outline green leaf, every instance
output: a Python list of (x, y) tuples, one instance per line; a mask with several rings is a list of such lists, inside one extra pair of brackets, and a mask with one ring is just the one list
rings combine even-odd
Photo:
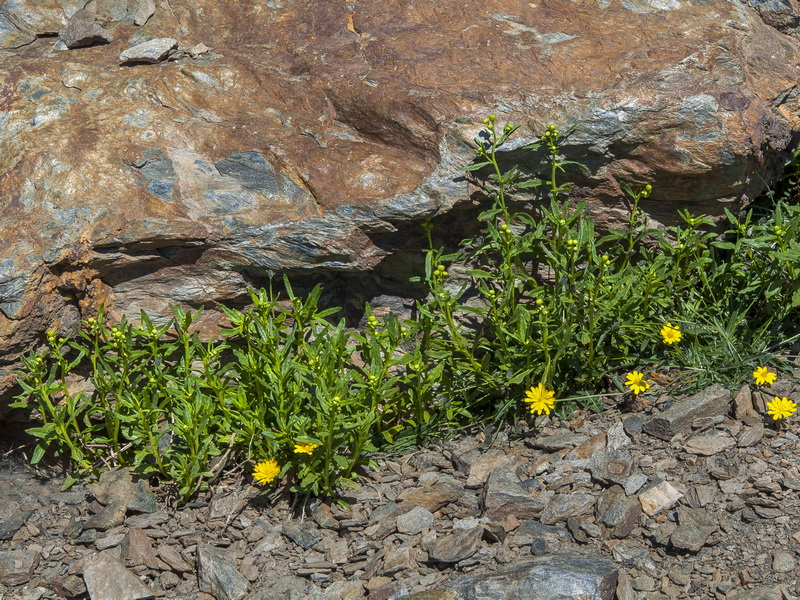
[(497, 274), (487, 271), (480, 269), (472, 269), (465, 272), (469, 276), (481, 279), (485, 279), (488, 278), (493, 279), (497, 278)]
[(730, 242), (716, 241), (711, 244), (713, 247), (725, 250), (735, 250), (737, 246)]
[(530, 179), (516, 184), (517, 189), (522, 189), (538, 187), (543, 185), (544, 181), (540, 179)]
[(60, 489), (61, 492), (67, 491), (71, 487), (80, 479), (80, 475), (76, 474), (72, 474), (67, 476), (65, 480)]
[(461, 170), (466, 171), (475, 171), (483, 168), (493, 163), (487, 161), (472, 164), (465, 167), (461, 167)]
[(31, 460), (31, 464), (34, 465), (38, 463), (43, 457), (49, 444), (44, 444), (39, 442), (34, 449)]

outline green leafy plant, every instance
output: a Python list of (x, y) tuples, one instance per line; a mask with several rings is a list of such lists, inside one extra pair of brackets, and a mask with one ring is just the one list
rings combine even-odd
[(224, 309), (230, 325), (215, 342), (201, 340), (194, 327), (198, 314), (174, 307), (172, 320), (156, 325), (144, 311), (137, 326), (124, 319), (112, 326), (101, 312), (70, 338), (48, 333), (45, 351), (24, 356), (16, 407), (32, 410), (40, 423), (28, 430), (38, 441), (31, 460), (38, 463), (49, 449), (69, 457), (74, 469), (66, 483), (119, 464), (169, 485), (181, 503), (206, 487), (229, 464), (254, 464), (253, 476), (260, 485), (284, 480), (295, 493), (340, 498), (342, 486), (355, 486), (359, 470), (369, 467), (374, 452), (427, 442), (454, 429), (486, 422), (517, 425), (526, 418), (532, 430), (549, 414), (565, 418), (576, 407), (600, 410), (603, 398), (630, 389), (635, 395), (650, 390), (649, 375), (664, 374), (688, 388), (715, 382), (739, 383), (751, 368), (781, 364), (775, 352), (795, 340), (800, 292), (800, 209), (784, 193), (767, 213), (725, 211), (726, 224), (681, 211), (681, 223), (663, 232), (650, 224), (645, 206), (657, 192), (649, 185), (623, 187), (630, 212), (624, 226), (599, 234), (585, 203), (570, 204), (568, 176), (583, 166), (562, 156), (569, 136), (551, 124), (539, 139), (512, 152), (523, 164), (506, 167), (508, 142), (518, 129), (489, 116), (475, 140), (475, 161), (464, 168), (473, 183), (483, 188), (490, 201), (478, 218), (482, 229), (452, 253), (437, 248), (433, 224), (424, 223), (428, 244), (421, 281), (428, 294), (416, 304), (416, 318), (403, 321), (393, 314), (376, 315), (367, 304), (363, 330), (350, 330), (334, 308), (320, 308), (321, 287), (300, 298), (284, 277), (285, 296), (266, 289), (252, 292), (247, 310)]

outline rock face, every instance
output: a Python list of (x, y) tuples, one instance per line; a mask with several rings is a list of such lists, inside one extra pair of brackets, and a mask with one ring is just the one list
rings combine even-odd
[[(723, 202), (748, 202), (780, 169), (793, 135), (797, 132), (799, 56), (795, 14), (790, 6), (763, 3), (624, 0), (535, 4), (523, 0), (458, 2), (447, 0), (377, 3), (236, 3), (205, 0), (6, 0), (0, 8), (0, 297), (0, 387), (6, 390), (17, 355), (35, 345), (46, 329), (68, 330), (103, 303), (116, 313), (136, 315), (140, 308), (167, 315), (166, 301), (197, 306), (242, 298), (248, 284), (263, 285), (269, 272), (389, 273), (387, 257), (417, 234), (419, 219), (446, 212), (472, 191), (456, 170), (472, 158), (471, 141), (487, 112), (523, 126), (508, 159), (533, 169), (539, 159), (519, 149), (548, 124), (576, 125), (565, 153), (586, 162), (592, 173), (579, 180), (573, 194), (589, 200), (602, 225), (625, 211), (618, 182), (652, 183), (656, 190), (642, 207), (663, 223), (673, 219), (676, 207), (691, 206), (694, 211), (720, 215)], [(127, 48), (159, 38), (173, 38), (181, 45), (169, 63), (118, 68), (118, 55)], [(52, 37), (74, 21), (103, 27), (112, 43), (54, 52)], [(199, 55), (189, 50), (202, 43), (212, 50)], [(397, 286), (406, 283), (405, 275), (393, 274)]]

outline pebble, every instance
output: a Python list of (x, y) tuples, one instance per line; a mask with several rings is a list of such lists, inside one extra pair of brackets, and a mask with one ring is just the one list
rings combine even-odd
[(178, 42), (172, 38), (159, 38), (138, 44), (127, 49), (120, 53), (119, 58), (119, 62), (123, 64), (130, 63), (144, 63), (155, 64), (167, 59), (172, 51), (178, 48)]
[(668, 508), (672, 507), (684, 494), (676, 489), (668, 481), (659, 481), (645, 488), (638, 496), (642, 506), (643, 511), (649, 516), (653, 516)]
[(435, 519), (431, 512), (420, 506), (415, 506), (409, 511), (397, 517), (396, 522), (397, 531), (404, 534), (411, 535), (415, 535), (426, 529), (432, 527)]

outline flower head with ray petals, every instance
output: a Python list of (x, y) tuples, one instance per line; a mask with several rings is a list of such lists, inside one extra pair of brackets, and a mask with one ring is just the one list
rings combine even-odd
[(775, 397), (773, 400), (767, 403), (768, 413), (772, 416), (773, 420), (776, 420), (788, 417), (795, 413), (797, 409), (797, 404), (785, 397)]
[(276, 460), (274, 459), (269, 459), (260, 462), (254, 466), (253, 477), (259, 483), (265, 485), (272, 482), (277, 477), (281, 470)]
[(538, 385), (530, 388), (525, 394), (524, 401), (530, 404), (530, 412), (533, 414), (550, 414), (555, 404), (554, 392), (546, 388), (543, 383), (539, 383)]
[(644, 374), (635, 370), (626, 374), (626, 380), (625, 384), (634, 394), (639, 395), (648, 389), (650, 385), (645, 379)]
[(765, 366), (759, 367), (753, 372), (753, 376), (757, 385), (762, 385), (766, 384), (771, 385), (775, 382), (777, 378), (777, 374), (769, 371), (769, 369)]

